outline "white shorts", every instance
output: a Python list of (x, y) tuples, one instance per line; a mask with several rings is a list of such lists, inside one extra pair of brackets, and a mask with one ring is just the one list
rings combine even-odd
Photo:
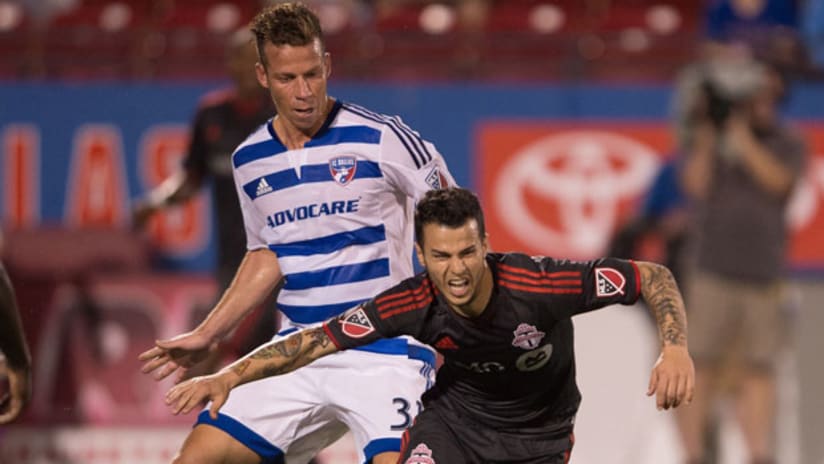
[(208, 406), (198, 417), (197, 423), (211, 425), (223, 430), (261, 456), (263, 463), (278, 463), (299, 464), (306, 463), (322, 449), (339, 439), (347, 430), (351, 431), (361, 462), (368, 463), (377, 454), (388, 451), (400, 451), (401, 435), (421, 409), (420, 397), (433, 382), (435, 355), (430, 349), (408, 343), (404, 338), (380, 340), (364, 350), (348, 350), (329, 355), (286, 375), (271, 377), (239, 386), (232, 391), (217, 420), (212, 420), (208, 414)]

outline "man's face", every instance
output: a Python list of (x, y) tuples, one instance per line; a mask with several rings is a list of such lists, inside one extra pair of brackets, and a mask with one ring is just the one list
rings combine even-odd
[(266, 67), (261, 62), (256, 65), (257, 77), (260, 84), (269, 90), (281, 122), (303, 132), (312, 132), (320, 128), (324, 121), (327, 99), (327, 81), (331, 67), (330, 54), (322, 52), (321, 42), (317, 39), (311, 43), (304, 46), (276, 45), (267, 42), (264, 48)]
[(422, 231), (423, 235), (422, 245), (415, 245), (419, 261), (424, 265), (431, 280), (450, 305), (465, 315), (475, 315), (483, 311), (487, 301), (482, 301), (491, 286), (491, 279), (485, 277), (488, 271), (485, 256), (488, 250), (486, 237), (481, 237), (476, 219), (470, 219), (463, 226), (452, 228), (434, 223), (425, 224)]

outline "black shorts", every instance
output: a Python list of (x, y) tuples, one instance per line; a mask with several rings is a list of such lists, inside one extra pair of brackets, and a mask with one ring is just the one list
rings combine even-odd
[(569, 428), (561, 432), (543, 436), (513, 432), (502, 432), (459, 420), (451, 416), (445, 417), (433, 409), (426, 409), (417, 416), (414, 425), (403, 434), (400, 464), (502, 464), (506, 463), (529, 464), (566, 464), (569, 460), (574, 441), (571, 419)]

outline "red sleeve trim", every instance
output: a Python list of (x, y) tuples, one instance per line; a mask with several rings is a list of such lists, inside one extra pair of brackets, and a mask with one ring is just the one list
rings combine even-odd
[(324, 322), (322, 326), (324, 331), (339, 351), (344, 349), (342, 346), (333, 334), (331, 330), (328, 325), (328, 322)]
[(634, 260), (629, 260), (629, 261), (633, 268), (635, 273), (636, 290), (636, 302), (640, 298), (641, 294), (641, 277), (639, 268)]

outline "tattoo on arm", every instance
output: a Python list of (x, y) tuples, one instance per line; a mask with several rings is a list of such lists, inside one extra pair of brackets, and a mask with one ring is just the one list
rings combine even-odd
[[(270, 376), (280, 375), (294, 370), (313, 361), (319, 357), (331, 353), (329, 348), (332, 344), (322, 327), (319, 327), (298, 332), (282, 340), (260, 347), (247, 358), (233, 366), (232, 370), (246, 381), (254, 380)], [(242, 376), (248, 369), (249, 373), (247, 377)]]
[(231, 368), (234, 373), (242, 377), (243, 374), (246, 370), (251, 362), (249, 359), (244, 359), (239, 362), (239, 363), (235, 365)]
[(687, 324), (683, 299), (671, 272), (665, 267), (655, 263), (638, 263), (641, 276), (641, 292), (650, 310), (655, 317), (659, 330), (659, 335), (664, 346), (672, 345), (687, 346)]

